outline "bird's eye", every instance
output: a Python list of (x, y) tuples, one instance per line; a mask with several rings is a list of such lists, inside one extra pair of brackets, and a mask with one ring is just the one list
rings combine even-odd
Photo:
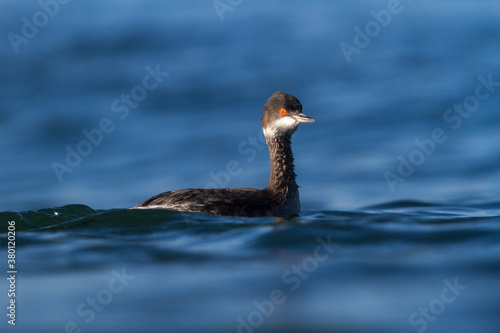
[(287, 110), (283, 108), (281, 108), (279, 112), (280, 112), (280, 115), (285, 116), (287, 114)]

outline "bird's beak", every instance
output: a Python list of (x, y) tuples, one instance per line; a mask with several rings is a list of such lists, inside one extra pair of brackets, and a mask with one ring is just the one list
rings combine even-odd
[(293, 116), (293, 117), (297, 122), (301, 123), (305, 122), (308, 123), (315, 122), (315, 119), (307, 116), (301, 113), (298, 115)]

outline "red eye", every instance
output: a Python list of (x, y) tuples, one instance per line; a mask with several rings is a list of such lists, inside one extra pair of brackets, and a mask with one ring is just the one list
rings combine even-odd
[(280, 111), (280, 115), (285, 116), (287, 114), (287, 110), (283, 108), (281, 108)]

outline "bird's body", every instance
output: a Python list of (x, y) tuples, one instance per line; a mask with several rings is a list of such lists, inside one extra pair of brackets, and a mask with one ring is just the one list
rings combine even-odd
[(261, 216), (276, 216), (283, 217), (298, 216), (300, 212), (300, 203), (298, 186), (295, 180), (294, 161), (291, 146), (291, 137), (301, 122), (313, 122), (313, 119), (302, 114), (302, 106), (296, 98), (283, 92), (277, 92), (270, 97), (265, 106), (262, 118), (263, 129), (270, 152), (271, 172), (269, 185), (264, 189), (245, 188), (215, 189), (191, 189), (177, 190), (161, 193), (149, 199), (134, 207), (135, 209), (160, 208), (180, 211), (199, 212), (215, 215), (240, 216), (256, 217)]
[[(243, 216), (251, 217), (266, 216), (297, 215), (300, 210), (300, 206), (292, 207), (283, 212), (273, 207), (280, 206), (273, 203), (273, 194), (266, 190), (262, 190), (251, 188), (230, 188), (226, 189), (191, 189), (175, 190), (168, 192), (162, 193), (133, 208), (166, 208), (179, 211), (201, 212), (214, 215)], [(281, 198), (276, 197), (276, 201), (281, 201)], [(295, 199), (294, 202), (299, 203)]]

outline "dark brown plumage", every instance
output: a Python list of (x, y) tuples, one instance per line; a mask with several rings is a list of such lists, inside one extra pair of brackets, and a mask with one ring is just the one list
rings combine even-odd
[(262, 190), (250, 188), (216, 189), (191, 189), (177, 190), (161, 193), (132, 208), (138, 209), (153, 208), (161, 208), (181, 211), (198, 212), (216, 215), (241, 216), (255, 217), (260, 216), (276, 216), (283, 217), (298, 216), (300, 212), (300, 202), (298, 188), (295, 180), (294, 161), (291, 146), (291, 137), (301, 122), (314, 122), (315, 120), (302, 114), (302, 106), (298, 99), (283, 92), (276, 92), (269, 98), (264, 107), (262, 122), (263, 129), (270, 152), (271, 170), (269, 186)]

